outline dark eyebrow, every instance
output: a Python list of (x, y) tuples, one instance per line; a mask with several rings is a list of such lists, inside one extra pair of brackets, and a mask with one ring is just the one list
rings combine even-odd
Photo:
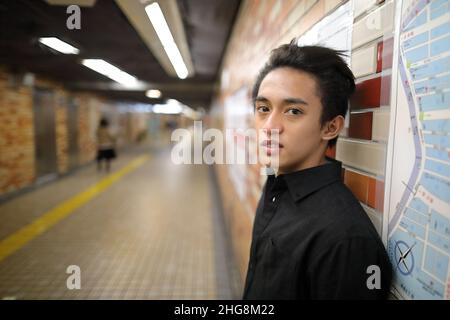
[(254, 98), (254, 102), (268, 102), (270, 101), (266, 98), (262, 96), (256, 96), (258, 97)]
[(286, 98), (288, 99), (284, 99), (284, 103), (287, 104), (297, 104), (308, 105), (308, 103), (302, 99), (300, 98)]
[[(308, 103), (302, 99), (300, 98), (287, 98), (283, 100), (284, 105), (285, 104), (297, 104), (308, 105)], [(254, 102), (268, 102), (270, 101), (266, 98), (262, 96), (257, 96), (254, 100)]]

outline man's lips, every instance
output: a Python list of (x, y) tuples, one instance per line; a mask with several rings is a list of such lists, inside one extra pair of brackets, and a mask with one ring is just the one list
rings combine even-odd
[(268, 140), (264, 140), (260, 145), (263, 147), (274, 149), (277, 148), (283, 148), (283, 146), (282, 144), (275, 141)]

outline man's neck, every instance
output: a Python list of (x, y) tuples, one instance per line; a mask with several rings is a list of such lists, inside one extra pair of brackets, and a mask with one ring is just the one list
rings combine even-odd
[(319, 160), (313, 161), (309, 161), (308, 163), (304, 163), (298, 166), (293, 169), (289, 170), (278, 170), (275, 172), (275, 176), (280, 176), (278, 175), (285, 174), (295, 172), (311, 168), (320, 166), (330, 162), (331, 161), (327, 160), (325, 154), (323, 154)]

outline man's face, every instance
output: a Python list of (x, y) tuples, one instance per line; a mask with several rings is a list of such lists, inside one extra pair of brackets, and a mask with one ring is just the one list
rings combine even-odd
[[(255, 123), (257, 131), (267, 132), (258, 138), (263, 152), (269, 155), (279, 152), (278, 174), (291, 172), (319, 165), (322, 160), (327, 141), (322, 139), (322, 130), (320, 122), (322, 106), (316, 85), (316, 80), (309, 74), (292, 68), (285, 67), (272, 70), (262, 81), (255, 102)], [(271, 135), (269, 130), (278, 130), (278, 141)]]

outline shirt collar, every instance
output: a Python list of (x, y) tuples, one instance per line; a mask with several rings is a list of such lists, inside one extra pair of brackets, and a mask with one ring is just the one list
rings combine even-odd
[(298, 201), (310, 194), (336, 181), (340, 181), (341, 177), (342, 163), (332, 158), (326, 157), (329, 162), (325, 164), (290, 173), (280, 175), (276, 179), (281, 178), (285, 181), (293, 200)]

